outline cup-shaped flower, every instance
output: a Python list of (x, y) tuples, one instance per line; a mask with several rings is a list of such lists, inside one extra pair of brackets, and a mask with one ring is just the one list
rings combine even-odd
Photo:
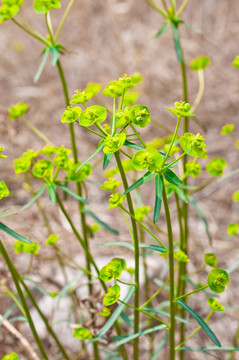
[(232, 196), (233, 201), (238, 202), (239, 200), (239, 190), (238, 190), (234, 192)]
[(142, 105), (133, 105), (131, 109), (132, 119), (133, 124), (138, 127), (143, 128), (147, 126), (147, 125), (150, 121), (150, 115), (149, 111), (147, 107)]
[(124, 201), (125, 197), (125, 195), (122, 196), (120, 193), (114, 193), (110, 195), (110, 197), (109, 201), (108, 201), (110, 205), (109, 205), (108, 209), (115, 208), (122, 205)]
[(14, 18), (14, 17), (19, 11), (20, 7), (22, 4), (23, 0), (16, 0), (11, 2), (9, 1), (5, 1), (0, 9), (0, 23), (2, 23), (10, 19)]
[(15, 105), (10, 107), (8, 110), (8, 119), (10, 120), (14, 120), (22, 116), (28, 111), (30, 105), (20, 102)]
[(103, 302), (105, 306), (109, 306), (115, 303), (119, 299), (120, 295), (120, 286), (117, 284), (113, 285), (115, 286), (109, 288), (107, 293), (104, 295)]
[(50, 246), (55, 245), (59, 238), (59, 235), (57, 234), (50, 234), (45, 243), (46, 246)]
[(54, 146), (45, 146), (44, 148), (40, 150), (41, 153), (47, 156), (50, 156), (55, 153), (59, 150), (59, 148)]
[(112, 81), (108, 83), (106, 87), (102, 92), (102, 94), (109, 97), (113, 97), (115, 98), (123, 95), (123, 94), (126, 90), (125, 86), (124, 86), (123, 82), (121, 83), (118, 81)]
[(116, 181), (118, 180), (111, 178), (113, 179), (108, 180), (110, 181), (106, 181), (105, 180), (104, 185), (101, 186), (101, 189), (105, 190), (114, 191), (121, 183), (121, 181)]
[(94, 106), (89, 107), (84, 111), (80, 114), (79, 120), (79, 124), (85, 127), (90, 126), (96, 122), (100, 123), (104, 121), (106, 119), (107, 113), (106, 109), (103, 107), (96, 105), (92, 105)]
[(77, 170), (81, 164), (81, 162), (79, 162), (75, 164), (74, 163), (70, 163), (70, 167), (67, 174), (67, 178), (68, 180), (80, 182), (85, 180), (90, 175), (92, 171), (92, 166), (89, 164), (85, 164), (78, 172)]
[(142, 206), (139, 208), (135, 209), (135, 217), (138, 221), (142, 222), (142, 220), (143, 220), (145, 216), (147, 216), (151, 209), (151, 207), (149, 206)]
[(217, 311), (224, 311), (225, 309), (225, 307), (221, 305), (218, 301), (213, 298), (208, 298), (208, 304), (211, 308), (212, 310)]
[(218, 260), (216, 256), (212, 253), (206, 253), (204, 256), (204, 260), (207, 265), (212, 267), (216, 267), (218, 262)]
[(73, 329), (73, 336), (76, 338), (83, 340), (91, 339), (93, 337), (89, 329), (82, 327), (77, 328)]
[(2, 197), (7, 197), (9, 194), (9, 190), (6, 184), (4, 183), (6, 182), (0, 181), (0, 199), (4, 198)]
[(205, 147), (206, 149), (206, 144), (204, 143), (204, 139), (199, 133), (195, 135), (194, 135), (190, 133), (185, 133), (184, 135), (180, 137), (179, 141), (181, 146), (184, 151), (185, 152), (189, 155), (196, 158), (207, 158), (206, 152)]
[(234, 124), (227, 124), (223, 126), (220, 133), (222, 135), (227, 135), (232, 133), (234, 129), (235, 125), (234, 127)]
[(111, 264), (112, 262), (120, 265), (123, 271), (124, 270), (126, 269), (126, 261), (124, 259), (120, 258), (114, 258), (111, 260)]
[(186, 172), (191, 176), (195, 178), (197, 178), (201, 172), (202, 170), (200, 164), (199, 164), (194, 161), (190, 161), (186, 163)]
[(39, 13), (46, 13), (50, 10), (52, 9), (56, 9), (61, 7), (61, 0), (34, 0), (33, 6), (36, 12)]
[(187, 255), (184, 251), (180, 250), (174, 252), (174, 257), (178, 262), (182, 262), (184, 263), (189, 262), (189, 259)]
[(186, 117), (191, 117), (196, 115), (191, 113), (188, 111), (191, 109), (191, 105), (189, 103), (181, 102), (175, 102), (174, 105), (175, 109), (169, 108), (166, 109), (168, 110), (179, 118)]
[(99, 314), (99, 316), (105, 317), (109, 317), (111, 314), (111, 310), (109, 308), (105, 307), (103, 309)]
[(13, 353), (6, 354), (0, 359), (2, 360), (18, 360), (19, 358), (19, 357), (15, 352), (11, 352)]
[(200, 56), (202, 57), (199, 57), (193, 60), (190, 64), (191, 69), (197, 71), (202, 70), (208, 66), (211, 62), (209, 58), (205, 56)]
[(31, 159), (23, 154), (20, 158), (14, 160), (14, 167), (16, 174), (19, 174), (23, 172), (26, 172), (30, 169), (31, 165)]
[(231, 223), (228, 227), (227, 229), (227, 233), (230, 237), (231, 236), (237, 235), (237, 234), (239, 231), (239, 224), (235, 223)]
[(104, 153), (113, 153), (117, 151), (124, 145), (126, 138), (126, 134), (124, 133), (119, 133), (121, 134), (116, 134), (112, 136), (107, 136), (104, 141), (104, 147), (103, 149)]
[(14, 249), (17, 254), (23, 252), (33, 255), (39, 254), (38, 253), (40, 246), (35, 242), (30, 243), (32, 244), (24, 243), (22, 241), (17, 240), (14, 245)]
[(113, 279), (118, 279), (121, 275), (123, 269), (122, 268), (121, 264), (117, 262), (111, 261), (100, 270), (100, 272), (99, 277), (102, 281), (107, 282), (111, 281)]
[(34, 166), (33, 167), (32, 171), (34, 176), (41, 178), (41, 177), (45, 177), (49, 178), (51, 175), (53, 171), (53, 165), (50, 160), (38, 160)]
[(70, 161), (66, 153), (59, 153), (54, 157), (53, 161), (54, 165), (58, 168), (62, 170), (68, 170), (70, 165)]
[(62, 123), (72, 123), (78, 120), (79, 117), (81, 112), (82, 111), (80, 107), (77, 106), (75, 107), (68, 106), (64, 112), (63, 113), (61, 120)]
[(211, 290), (217, 293), (221, 293), (225, 291), (225, 285), (226, 287), (229, 283), (229, 277), (228, 273), (225, 270), (217, 268), (212, 270), (211, 271), (207, 278), (208, 285)]
[(233, 59), (233, 63), (232, 63), (234, 68), (239, 68), (239, 56), (236, 56), (234, 60)]
[(123, 110), (119, 111), (116, 115), (116, 129), (122, 127), (127, 124), (129, 124), (132, 120), (132, 116), (131, 109), (128, 107), (127, 107)]
[(227, 165), (226, 161), (222, 158), (214, 158), (210, 160), (210, 161), (206, 166), (206, 168), (209, 174), (216, 177), (218, 176), (222, 176), (223, 175), (223, 171), (224, 169)]
[(147, 148), (144, 150), (140, 150), (135, 153), (131, 161), (132, 164), (135, 169), (138, 170), (142, 171), (148, 169), (148, 170), (153, 172), (159, 170), (164, 158), (156, 149), (152, 148)]

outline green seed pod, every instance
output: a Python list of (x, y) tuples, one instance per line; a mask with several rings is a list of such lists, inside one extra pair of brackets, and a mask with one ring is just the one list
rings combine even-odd
[(163, 157), (156, 149), (152, 148), (147, 148), (144, 150), (140, 150), (135, 153), (131, 161), (131, 163), (136, 170), (138, 170), (142, 171), (148, 169), (148, 170), (153, 172), (159, 170), (164, 158)]
[(61, 120), (62, 123), (72, 123), (78, 120), (79, 117), (81, 112), (82, 111), (80, 107), (74, 107), (68, 106), (66, 110), (63, 113)]
[(39, 177), (45, 177), (49, 178), (51, 175), (53, 171), (53, 165), (50, 160), (40, 160), (36, 162), (36, 163), (33, 167), (32, 171), (34, 176)]
[(207, 278), (208, 285), (211, 290), (217, 293), (221, 293), (225, 291), (225, 285), (226, 287), (229, 283), (229, 276), (227, 272), (225, 270), (217, 268), (218, 269), (212, 269)]
[(212, 267), (216, 267), (218, 262), (217, 257), (212, 253), (206, 253), (204, 256), (204, 260), (207, 265)]
[(204, 143), (204, 139), (199, 133), (195, 135), (194, 135), (190, 133), (185, 133), (184, 135), (180, 137), (179, 141), (181, 146), (184, 151), (185, 152), (189, 155), (196, 158), (205, 158), (207, 157), (205, 147), (206, 149), (206, 144)]
[(147, 126), (147, 125), (150, 121), (150, 115), (149, 111), (147, 107), (142, 105), (135, 105), (131, 107), (132, 120), (133, 124), (138, 127), (143, 128)]
[(74, 337), (82, 340), (91, 339), (93, 337), (89, 329), (82, 327), (78, 328), (73, 329), (73, 335)]
[(199, 176), (199, 175), (202, 170), (200, 164), (199, 164), (194, 161), (190, 161), (186, 163), (186, 170), (189, 175), (195, 178)]
[(108, 202), (109, 202), (110, 206), (109, 205), (108, 209), (115, 208), (123, 204), (125, 197), (125, 195), (121, 196), (121, 194), (119, 193), (114, 193), (110, 195), (110, 198)]
[(124, 145), (126, 139), (126, 135), (125, 133), (121, 133), (113, 136), (107, 136), (104, 141), (104, 147), (103, 149), (104, 153), (113, 153), (117, 151)]
[(221, 305), (218, 301), (212, 298), (208, 298), (208, 304), (211, 308), (212, 310), (217, 311), (224, 311), (225, 309), (225, 307)]
[(7, 197), (9, 195), (9, 191), (7, 185), (4, 183), (6, 182), (0, 181), (0, 199), (4, 198), (2, 197)]
[(190, 261), (187, 255), (184, 251), (180, 250), (174, 252), (174, 257), (178, 262), (182, 262), (185, 263)]
[(206, 166), (206, 168), (209, 174), (216, 177), (217, 176), (221, 176), (223, 175), (223, 171), (224, 169), (227, 165), (226, 161), (222, 158), (214, 158), (210, 160), (210, 161)]
[(117, 284), (116, 283), (113, 287), (109, 288), (107, 293), (104, 296), (103, 302), (105, 306), (109, 306), (115, 303), (119, 299), (120, 295), (120, 290), (121, 290), (119, 285)]

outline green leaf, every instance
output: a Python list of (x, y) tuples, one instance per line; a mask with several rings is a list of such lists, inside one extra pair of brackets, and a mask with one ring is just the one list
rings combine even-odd
[(161, 324), (145, 330), (144, 331), (140, 331), (136, 333), (131, 334), (127, 336), (122, 336), (120, 340), (114, 344), (116, 348), (117, 347), (118, 347), (143, 335), (149, 334), (150, 333), (155, 332), (159, 330), (163, 330), (163, 329), (167, 328), (167, 326), (163, 324)]
[(27, 281), (32, 282), (35, 286), (42, 294), (47, 296), (50, 297), (52, 296), (45, 290), (35, 281), (29, 278), (24, 277), (23, 280), (23, 281)]
[(49, 198), (50, 202), (54, 205), (55, 205), (56, 199), (56, 189), (54, 184), (48, 184), (47, 186)]
[(123, 312), (122, 312), (120, 316), (121, 316), (122, 320), (124, 320), (129, 326), (130, 327), (133, 329), (134, 327), (134, 325), (130, 318)]
[(103, 170), (105, 170), (109, 164), (112, 158), (113, 154), (114, 153), (105, 153), (104, 155), (103, 166)]
[(4, 231), (6, 233), (16, 239), (25, 243), (31, 244), (32, 242), (30, 240), (23, 236), (17, 233), (2, 223), (0, 221), (0, 230)]
[(183, 21), (182, 24), (189, 29), (197, 33), (202, 34), (203, 34), (203, 31), (200, 29), (193, 27), (192, 26), (188, 24)]
[(47, 48), (45, 48), (43, 57), (40, 65), (35, 76), (33, 81), (35, 82), (33, 83), (37, 83), (40, 77), (45, 65), (50, 52), (50, 50), (47, 46)]
[(23, 211), (27, 209), (32, 204), (42, 195), (45, 190), (47, 186), (45, 183), (43, 186), (30, 201), (21, 208), (21, 211)]
[(77, 172), (87, 163), (95, 156), (101, 151), (104, 146), (104, 142), (100, 143), (99, 143), (94, 153), (86, 160), (82, 163), (76, 171)]
[(192, 315), (202, 328), (207, 334), (212, 341), (219, 347), (221, 347), (221, 345), (219, 341), (213, 332), (202, 318), (192, 309), (184, 302), (181, 300), (176, 300), (176, 302), (190, 314)]
[(140, 186), (150, 180), (154, 175), (154, 173), (149, 171), (147, 172), (139, 179), (134, 183), (127, 189), (125, 190), (124, 195), (136, 188)]
[(84, 209), (84, 213), (88, 214), (91, 217), (101, 225), (107, 230), (113, 233), (114, 234), (118, 235), (119, 233), (118, 231), (114, 229), (110, 226), (97, 217), (94, 213), (87, 209)]
[(166, 343), (169, 337), (169, 332), (167, 332), (165, 337), (162, 340), (159, 345), (156, 349), (153, 355), (150, 359), (150, 360), (154, 360), (158, 359), (158, 356), (160, 352)]
[(198, 215), (204, 224), (205, 228), (209, 241), (210, 245), (212, 245), (212, 237), (210, 233), (207, 221), (201, 210), (198, 205), (194, 198), (191, 196), (189, 196), (188, 199), (193, 205)]
[(179, 63), (182, 64), (183, 59), (182, 54), (182, 52), (180, 44), (178, 32), (177, 27), (178, 26), (174, 23), (172, 23), (172, 27), (174, 42), (176, 52)]
[(183, 190), (178, 187), (175, 189), (175, 191), (180, 198), (186, 203), (188, 203), (188, 201)]
[(173, 184), (177, 186), (183, 184), (183, 182), (178, 178), (176, 174), (169, 169), (168, 168), (162, 172), (164, 173), (163, 174), (165, 178), (168, 182)]
[(56, 46), (53, 46), (49, 47), (50, 53), (51, 51), (52, 59), (52, 63), (51, 61), (52, 66), (55, 66), (56, 65), (59, 58), (60, 53), (59, 48), (59, 47), (55, 45)]
[(12, 322), (10, 323), (17, 321), (28, 322), (28, 319), (26, 317), (20, 316), (16, 316), (18, 317), (14, 317), (8, 320), (10, 321), (8, 322)]
[(169, 22), (170, 21), (166, 20), (163, 25), (159, 30), (155, 36), (154, 35), (154, 39), (158, 38), (159, 37), (164, 33), (167, 28), (169, 24)]
[(146, 149), (142, 146), (134, 143), (127, 140), (125, 140), (124, 145), (124, 146), (128, 146), (126, 147), (132, 148), (138, 150), (142, 150)]
[[(162, 310), (156, 309), (149, 307), (144, 307), (143, 310), (148, 312), (152, 312), (154, 313), (163, 315), (167, 317), (170, 317), (170, 313), (166, 312)], [(190, 324), (192, 323), (184, 319), (177, 316), (175, 316), (175, 320), (176, 320), (183, 323), (191, 325)]]
[[(7, 214), (0, 213), (0, 218), (2, 218), (14, 215), (18, 214), (18, 212), (13, 213)], [(2, 212), (3, 212), (3, 211), (2, 210)]]
[(61, 184), (56, 184), (56, 186), (60, 188), (67, 193), (79, 201), (85, 204), (90, 204), (87, 201), (80, 196), (71, 191), (69, 188)]
[(229, 347), (231, 346), (225, 347), (220, 347), (214, 346), (208, 347), (196, 348), (181, 346), (183, 347), (178, 348), (178, 350), (186, 350), (200, 352), (204, 352), (205, 354), (205, 350), (215, 350), (219, 351), (217, 350), (228, 351), (239, 351), (239, 347)]
[[(124, 242), (108, 242), (110, 243), (101, 244), (100, 247), (111, 246), (120, 246), (125, 247), (133, 251), (134, 251), (134, 246), (132, 244)], [(139, 246), (141, 248), (145, 248), (153, 250), (159, 252), (165, 253), (168, 251), (162, 247), (157, 245), (140, 243)]]
[[(108, 332), (108, 331), (113, 325), (115, 323), (122, 312), (125, 306), (125, 305), (121, 303), (118, 306), (103, 327), (99, 332), (94, 340), (97, 341), (106, 333)], [(129, 302), (135, 291), (135, 286), (131, 286), (123, 301), (127, 303)]]
[(156, 174), (155, 179), (155, 204), (154, 209), (153, 222), (156, 223), (159, 217), (161, 208), (162, 201), (163, 183), (163, 179), (162, 175)]

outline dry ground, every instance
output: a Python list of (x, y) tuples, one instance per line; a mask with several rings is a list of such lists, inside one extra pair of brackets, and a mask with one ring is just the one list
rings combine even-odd
[[(138, 71), (143, 75), (140, 102), (148, 106), (153, 118), (169, 126), (174, 127), (174, 118), (164, 109), (182, 98), (180, 67), (175, 56), (170, 28), (157, 40), (152, 39), (162, 24), (162, 18), (142, 0), (107, 0), (89, 1), (76, 0), (59, 40), (69, 51), (62, 59), (70, 94), (76, 89), (83, 89), (88, 82), (100, 82), (104, 84), (122, 74)], [(48, 63), (38, 83), (34, 84), (33, 79), (40, 62), (41, 45), (18, 29), (15, 24), (10, 21), (1, 25), (0, 38), (0, 99), (0, 143), (9, 159), (0, 162), (2, 180), (6, 181), (11, 191), (11, 197), (1, 201), (1, 207), (17, 210), (30, 199), (29, 193), (22, 187), (23, 178), (14, 176), (12, 161), (29, 148), (38, 149), (45, 145), (19, 121), (11, 122), (7, 120), (7, 108), (20, 100), (30, 104), (29, 119), (57, 145), (71, 146), (66, 127), (59, 122), (65, 107), (61, 86), (56, 69)], [(209, 157), (225, 157), (228, 163), (226, 174), (239, 167), (238, 153), (229, 137), (220, 136), (221, 125), (233, 122), (239, 135), (238, 115), (239, 101), (238, 85), (239, 71), (232, 68), (232, 61), (238, 53), (239, 4), (237, 0), (190, 0), (182, 18), (191, 26), (204, 30), (202, 35), (181, 26), (180, 30), (188, 74), (189, 101), (194, 102), (198, 87), (197, 74), (189, 69), (190, 60), (203, 55), (211, 57), (211, 65), (205, 70), (205, 93), (196, 113), (204, 128), (192, 122), (190, 126), (193, 132), (200, 131), (206, 138)], [(204, 252), (213, 251), (219, 257), (219, 267), (228, 268), (239, 261), (238, 237), (227, 238), (226, 227), (231, 222), (238, 222), (239, 205), (231, 202), (232, 193), (239, 187), (238, 173), (226, 180), (213, 183), (195, 196), (208, 221), (213, 238), (213, 246), (209, 246), (204, 227), (194, 212), (190, 210), (190, 255), (192, 271), (202, 265)], [(231, 345), (239, 323), (238, 306), (238, 269), (231, 274), (231, 284), (219, 300), (229, 309), (226, 314), (215, 314), (210, 324), (224, 345)], [(42, 244), (48, 236), (37, 207), (33, 206), (16, 217), (6, 218), (5, 223), (19, 232)], [(31, 276), (49, 290), (59, 290), (63, 280), (52, 262), (40, 258), (34, 259)], [(54, 233), (60, 233), (60, 246), (69, 254), (77, 253), (75, 241), (59, 212), (44, 199)], [(92, 208), (114, 227), (121, 226), (120, 213), (106, 211), (108, 195), (90, 184), (89, 198)], [(111, 255), (110, 248), (101, 249), (97, 246), (103, 242), (117, 240), (110, 234), (101, 230), (93, 240), (92, 247), (100, 267)], [(77, 127), (76, 131), (80, 160), (84, 160), (95, 148), (95, 137)], [(4, 328), (0, 326), (0, 356), (9, 351), (21, 352), (22, 348)], [(44, 17), (33, 13), (31, 2), (26, 0), (21, 12), (43, 35), (47, 32), (44, 22)], [(145, 140), (167, 135), (159, 126), (153, 125), (144, 130)], [(58, 329), (62, 339), (66, 338), (72, 350), (72, 360), (78, 343), (73, 341), (61, 324)], [(201, 333), (190, 344), (196, 347), (211, 345), (208, 338)], [(27, 258), (21, 255), (15, 258), (19, 271), (25, 272)], [(69, 201), (67, 206), (77, 224), (78, 220), (75, 202)], [(68, 315), (63, 310), (69, 305), (65, 301), (57, 311), (56, 321)], [(55, 349), (40, 325), (39, 332), (54, 355)], [(152, 287), (154, 278), (158, 276), (157, 257), (151, 264)], [(3, 281), (10, 285), (10, 278), (2, 261), (0, 267)], [(206, 313), (199, 298), (191, 303), (204, 317)], [(188, 352), (186, 359), (210, 359), (205, 355)], [(53, 306), (42, 295), (36, 292), (40, 303), (44, 308)], [(90, 177), (99, 183), (103, 181), (101, 169), (97, 167), (96, 173)], [(4, 313), (10, 305), (1, 294), (0, 312)], [(52, 11), (53, 26), (58, 23), (62, 10)], [(23, 324), (15, 323), (17, 327), (26, 337), (31, 338)], [(67, 278), (76, 280), (77, 272), (68, 268)], [(81, 300), (88, 296), (84, 286), (77, 292)], [(13, 257), (12, 240), (2, 235)], [(122, 228), (119, 239), (128, 240), (127, 230)], [(151, 188), (144, 195), (146, 204), (150, 203)], [(75, 260), (82, 264), (83, 259), (80, 250)], [(217, 353), (218, 359), (228, 359), (227, 354)], [(144, 339), (141, 355), (145, 359), (144, 348), (148, 342)], [(209, 177), (205, 172), (200, 179), (200, 183)], [(42, 249), (41, 256), (48, 256), (47, 249)], [(172, 211), (176, 218), (175, 205), (171, 203)], [(20, 359), (29, 359), (25, 353)], [(63, 9), (68, 1), (62, 0)], [(178, 231), (175, 223), (175, 237)], [(40, 186), (34, 183), (36, 190)]]

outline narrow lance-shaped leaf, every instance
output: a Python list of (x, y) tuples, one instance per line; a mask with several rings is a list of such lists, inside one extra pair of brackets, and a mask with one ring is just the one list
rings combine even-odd
[(210, 233), (208, 224), (206, 219), (204, 215), (198, 205), (194, 198), (191, 196), (187, 198), (189, 199), (189, 200), (193, 205), (198, 215), (204, 224), (205, 228), (209, 241), (210, 245), (212, 245), (212, 237)]
[(154, 360), (158, 359), (158, 356), (160, 352), (166, 343), (169, 337), (169, 332), (167, 332), (165, 337), (162, 340), (159, 345), (156, 349), (154, 353), (150, 359), (150, 360)]
[(103, 221), (97, 217), (94, 213), (87, 209), (84, 209), (84, 212), (90, 216), (101, 225), (107, 230), (113, 233), (114, 234), (118, 235), (119, 233), (118, 231), (114, 229)]
[(155, 39), (159, 37), (164, 33), (167, 28), (169, 24), (169, 21), (168, 20), (164, 22), (164, 23), (157, 33), (154, 37), (154, 39)]
[(43, 186), (30, 201), (21, 208), (21, 211), (23, 211), (33, 204), (43, 193), (45, 190), (47, 186), (45, 183)]
[(49, 55), (50, 49), (47, 47), (44, 51), (43, 57), (40, 65), (34, 78), (34, 83), (38, 83), (37, 82), (39, 79), (46, 63), (47, 59)]
[(221, 345), (219, 341), (216, 336), (203, 319), (192, 309), (184, 302), (181, 300), (176, 300), (176, 302), (190, 314), (192, 315), (202, 328), (213, 342), (219, 347), (221, 347)]
[(59, 58), (60, 52), (58, 47), (56, 46), (52, 46), (49, 48), (52, 56), (52, 63), (51, 61), (52, 66), (55, 66)]
[(71, 191), (69, 188), (61, 184), (56, 184), (56, 186), (62, 189), (62, 190), (70, 195), (79, 201), (83, 203), (88, 204), (88, 202), (80, 196)]
[(154, 173), (149, 171), (147, 172), (139, 179), (134, 183), (127, 189), (125, 190), (124, 195), (136, 188), (140, 186), (150, 180), (154, 175)]
[(55, 205), (56, 199), (56, 190), (54, 184), (49, 184), (48, 186), (47, 184), (48, 193), (50, 202), (54, 205)]
[(172, 28), (174, 41), (175, 47), (176, 52), (179, 63), (182, 64), (183, 59), (182, 54), (182, 52), (180, 44), (178, 32), (177, 25), (174, 23), (172, 23)]
[(99, 144), (94, 153), (86, 160), (82, 163), (76, 171), (77, 172), (87, 163), (95, 156), (101, 151), (104, 146), (104, 142), (100, 143), (102, 144)]
[[(110, 243), (105, 243), (100, 245), (100, 247), (111, 246), (118, 246), (125, 247), (133, 251), (134, 251), (134, 246), (132, 244), (124, 242), (108, 242)], [(151, 244), (147, 244), (141, 243), (139, 245), (140, 248), (144, 248), (152, 250), (159, 252), (165, 253), (167, 252), (166, 249), (158, 245)]]
[(162, 175), (156, 174), (155, 179), (155, 204), (154, 209), (153, 222), (156, 223), (159, 217), (161, 208), (162, 201), (163, 183), (163, 179)]
[(109, 164), (112, 158), (113, 154), (114, 153), (110, 153), (108, 154), (104, 154), (103, 166), (103, 170), (105, 170)]
[(142, 146), (134, 143), (127, 140), (126, 140), (124, 144), (124, 146), (126, 146), (130, 148), (132, 148), (138, 150), (142, 150), (146, 149)]
[(33, 243), (30, 240), (23, 236), (17, 233), (2, 223), (0, 221), (0, 230), (4, 231), (6, 233), (16, 239), (23, 242), (30, 244)]
[(177, 186), (183, 184), (183, 182), (178, 178), (176, 174), (169, 169), (167, 169), (163, 171), (163, 174), (166, 180), (171, 183)]

